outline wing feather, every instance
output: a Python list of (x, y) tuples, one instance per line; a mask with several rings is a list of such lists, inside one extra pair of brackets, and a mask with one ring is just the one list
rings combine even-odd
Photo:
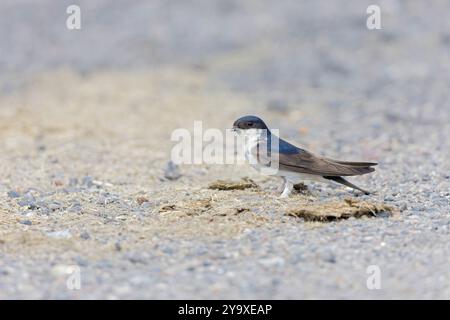
[[(348, 176), (361, 175), (375, 171), (375, 169), (371, 167), (377, 164), (376, 163), (364, 162), (346, 162), (317, 156), (305, 150), (296, 147), (280, 139), (280, 147), (276, 150), (273, 148), (267, 152), (268, 147), (266, 142), (260, 142), (253, 152), (257, 156), (259, 160), (269, 164), (272, 161), (278, 161), (280, 170), (291, 171), (301, 173), (325, 176)], [(279, 150), (283, 150), (280, 154)]]

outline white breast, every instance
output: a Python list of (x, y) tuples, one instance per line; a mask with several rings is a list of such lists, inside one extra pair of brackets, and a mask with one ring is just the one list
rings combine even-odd
[(256, 168), (260, 168), (259, 167), (258, 159), (254, 156), (256, 155), (255, 149), (260, 141), (261, 135), (260, 131), (256, 129), (252, 129), (242, 130), (237, 129), (236, 132), (243, 140), (242, 141), (244, 149), (244, 155), (247, 162), (252, 166)]
[(253, 132), (254, 129), (245, 130), (248, 131), (245, 135), (246, 136), (245, 145), (245, 157), (249, 164), (255, 168), (259, 168), (260, 166), (258, 160), (255, 156), (256, 152), (255, 148), (256, 149), (261, 138), (260, 134), (256, 131)]

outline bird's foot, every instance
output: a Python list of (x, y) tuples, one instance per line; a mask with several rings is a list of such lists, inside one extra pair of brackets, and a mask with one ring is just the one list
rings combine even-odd
[(284, 187), (283, 191), (280, 196), (280, 198), (288, 198), (291, 193), (293, 188), (293, 184), (289, 181), (285, 179), (284, 178), (284, 183), (283, 187)]

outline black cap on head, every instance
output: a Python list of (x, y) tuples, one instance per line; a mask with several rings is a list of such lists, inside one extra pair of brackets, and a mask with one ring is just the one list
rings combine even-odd
[(233, 128), (242, 129), (268, 129), (267, 125), (265, 124), (263, 120), (258, 117), (250, 115), (249, 116), (245, 116), (238, 119), (234, 122), (233, 127)]

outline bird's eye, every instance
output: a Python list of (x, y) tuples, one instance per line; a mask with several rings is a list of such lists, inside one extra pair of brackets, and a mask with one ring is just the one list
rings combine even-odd
[(254, 123), (250, 122), (247, 122), (247, 126), (250, 127), (252, 127)]

